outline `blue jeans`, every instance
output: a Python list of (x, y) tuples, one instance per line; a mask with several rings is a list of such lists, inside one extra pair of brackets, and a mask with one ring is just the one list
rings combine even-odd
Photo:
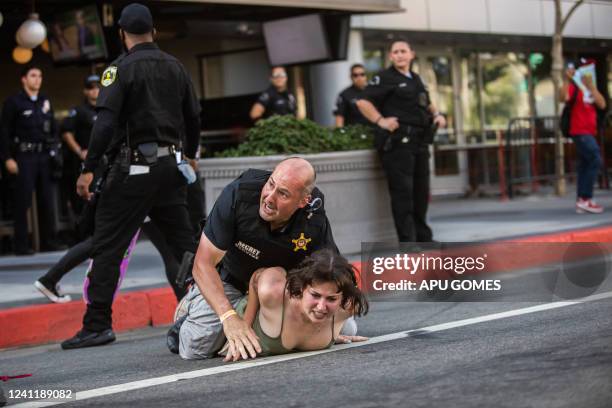
[(593, 196), (593, 187), (602, 163), (601, 158), (600, 149), (595, 137), (591, 135), (577, 135), (572, 137), (576, 148), (578, 161), (577, 166), (577, 197), (590, 200)]

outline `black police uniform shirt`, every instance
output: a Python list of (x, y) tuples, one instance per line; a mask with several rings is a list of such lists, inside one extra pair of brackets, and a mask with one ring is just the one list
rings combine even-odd
[(79, 146), (84, 149), (87, 149), (90, 139), (91, 132), (95, 121), (97, 117), (96, 107), (87, 101), (86, 101), (70, 110), (69, 114), (63, 122), (60, 130), (62, 133), (67, 132), (71, 132)]
[(360, 89), (354, 86), (350, 86), (343, 90), (339, 95), (336, 102), (336, 107), (333, 114), (337, 116), (342, 116), (344, 119), (344, 125), (351, 125), (360, 124), (370, 126), (371, 124), (360, 112), (356, 104), (357, 100), (364, 98), (365, 93), (365, 89)]
[(429, 94), (424, 84), (419, 75), (411, 71), (407, 75), (400, 72), (392, 66), (376, 74), (370, 82), (364, 93), (364, 98), (372, 102), (384, 117), (397, 117), (400, 125), (406, 125), (424, 128), (430, 126), (431, 114), (428, 109), (430, 104)]
[(183, 141), (184, 154), (194, 159), (199, 142), (200, 129), (199, 122), (200, 105), (193, 89), (192, 83), (183, 65), (174, 57), (160, 50), (154, 42), (139, 43), (119, 57), (103, 72), (101, 79), (101, 89), (96, 103), (97, 118), (84, 167), (86, 171), (93, 171), (113, 138), (115, 125), (129, 137), (129, 145), (133, 148), (143, 143), (156, 142), (162, 145), (179, 145)]
[(279, 92), (271, 85), (267, 90), (261, 93), (256, 101), (265, 107), (265, 111), (261, 118), (267, 118), (273, 115), (296, 115), (297, 110), (295, 97), (287, 91)]
[(259, 207), (261, 191), (271, 174), (267, 171), (250, 169), (224, 188), (216, 202), (206, 222), (203, 232), (214, 246), (226, 252), (218, 268), (222, 280), (231, 282), (238, 289), (245, 292), (252, 274), (257, 268), (279, 266), (288, 270), (296, 266), (307, 256), (318, 249), (329, 248), (338, 252), (334, 242), (331, 228), (323, 207), (323, 194), (317, 189), (313, 190), (311, 202), (315, 204), (296, 211), (286, 226), (276, 230), (270, 230), (270, 224), (259, 217)]
[(39, 93), (34, 101), (23, 89), (18, 93), (8, 98), (5, 102), (3, 107), (0, 128), (0, 158), (4, 161), (10, 158), (14, 158), (16, 152), (16, 148), (19, 143), (42, 143), (57, 136), (53, 110), (49, 100), (45, 95)]

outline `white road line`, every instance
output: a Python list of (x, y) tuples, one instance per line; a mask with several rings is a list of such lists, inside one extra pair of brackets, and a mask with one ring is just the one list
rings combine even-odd
[[(203, 377), (282, 362), (294, 360), (327, 353), (405, 338), (416, 334), (436, 332), (500, 319), (560, 308), (577, 304), (605, 299), (612, 298), (612, 291), (610, 291), (573, 301), (562, 301), (549, 303), (461, 320), (425, 327), (418, 329), (388, 334), (371, 338), (368, 341), (343, 345), (337, 345), (330, 349), (261, 358), (203, 369), (147, 379), (84, 391), (76, 392), (76, 400), (80, 401), (92, 398), (151, 387), (153, 386), (167, 384), (179, 381)], [(75, 401), (69, 400), (67, 401), (34, 401), (11, 405), (11, 407), (40, 407), (53, 406)]]

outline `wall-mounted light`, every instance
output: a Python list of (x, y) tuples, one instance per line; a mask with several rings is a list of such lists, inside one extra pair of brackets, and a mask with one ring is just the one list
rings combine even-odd
[(46, 39), (47, 31), (45, 25), (40, 21), (37, 13), (31, 13), (29, 19), (23, 22), (16, 33), (16, 40), (18, 45), (22, 47), (31, 49), (36, 47), (42, 43)]
[(29, 62), (32, 58), (33, 53), (31, 49), (18, 46), (15, 48), (12, 53), (13, 60), (17, 63), (21, 64), (25, 64)]

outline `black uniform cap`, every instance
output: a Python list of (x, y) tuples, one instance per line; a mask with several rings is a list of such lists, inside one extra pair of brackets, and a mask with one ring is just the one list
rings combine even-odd
[(139, 3), (131, 3), (123, 9), (118, 24), (125, 32), (135, 34), (143, 34), (151, 32), (153, 28), (153, 19), (149, 8)]
[(97, 75), (90, 75), (85, 78), (84, 83), (84, 87), (90, 89), (94, 87), (99, 85), (100, 79), (101, 78)]

